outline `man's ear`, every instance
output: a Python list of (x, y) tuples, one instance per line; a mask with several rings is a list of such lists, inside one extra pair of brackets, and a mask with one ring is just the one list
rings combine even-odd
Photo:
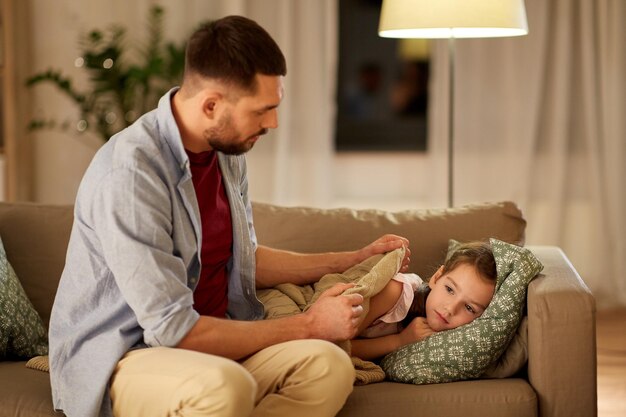
[(209, 92), (203, 97), (202, 102), (202, 112), (210, 119), (216, 119), (216, 112), (222, 99), (221, 93), (213, 92)]
[(431, 289), (433, 288), (435, 283), (440, 279), (443, 274), (443, 271), (444, 267), (442, 264), (437, 270), (431, 277), (428, 282), (428, 284)]

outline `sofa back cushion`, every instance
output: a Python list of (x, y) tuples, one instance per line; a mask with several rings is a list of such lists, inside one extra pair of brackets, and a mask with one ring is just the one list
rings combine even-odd
[[(307, 253), (359, 249), (387, 232), (406, 236), (411, 242), (411, 271), (427, 279), (444, 259), (449, 239), (461, 241), (495, 238), (511, 243), (522, 244), (524, 240), (525, 222), (519, 209), (511, 202), (476, 204), (450, 209), (406, 210), (392, 213), (380, 210), (326, 209), (299, 207), (285, 207), (255, 202), (253, 206), (255, 227), (259, 243), (280, 249), (293, 250)], [(8, 259), (15, 271), (26, 293), (46, 325), (49, 323), (50, 313), (64, 264), (73, 218), (73, 207), (69, 205), (50, 205), (30, 203), (0, 203), (0, 236), (4, 243)]]
[(30, 203), (0, 203), (0, 234), (9, 260), (28, 297), (46, 325), (49, 323), (50, 313), (63, 267), (72, 224), (73, 216), (72, 206), (45, 205)]
[(450, 238), (460, 241), (482, 240), (493, 238), (520, 245), (524, 243), (525, 221), (520, 210), (512, 202), (499, 202), (466, 205), (461, 207), (448, 209), (421, 209), (392, 212), (371, 209), (359, 210), (342, 208), (334, 209), (323, 209), (304, 207), (283, 207), (261, 203), (253, 203), (254, 224), (259, 244), (281, 249), (308, 253), (359, 249), (384, 234), (391, 233), (404, 236), (410, 240), (411, 260), (410, 271), (416, 273), (425, 279), (429, 278), (445, 258)]

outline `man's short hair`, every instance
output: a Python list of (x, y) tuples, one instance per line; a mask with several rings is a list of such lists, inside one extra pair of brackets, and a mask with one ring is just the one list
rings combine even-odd
[(197, 76), (201, 78), (218, 80), (222, 82), (229, 83), (248, 91), (255, 91), (256, 86), (255, 79), (256, 74), (282, 76), (286, 75), (286, 64), (284, 56), (277, 44), (267, 32), (253, 20), (240, 16), (228, 16), (204, 25), (194, 32), (188, 42), (186, 50), (184, 82), (192, 82), (192, 78)]

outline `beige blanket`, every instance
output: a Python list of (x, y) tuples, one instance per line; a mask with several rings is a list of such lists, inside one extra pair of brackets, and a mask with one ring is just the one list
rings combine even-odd
[[(369, 308), (369, 299), (383, 289), (394, 275), (398, 273), (404, 254), (404, 249), (398, 249), (383, 255), (377, 255), (372, 257), (340, 274), (329, 274), (324, 276), (316, 284), (301, 287), (293, 284), (282, 284), (272, 289), (258, 291), (258, 296), (265, 306), (265, 319), (272, 319), (300, 313), (305, 311), (315, 302), (322, 292), (338, 283), (355, 283), (355, 286), (346, 290), (344, 294), (358, 293), (364, 297), (363, 308), (366, 315)], [(382, 369), (376, 364), (353, 357), (352, 361), (356, 370), (356, 379), (355, 384), (360, 385), (382, 381), (385, 375)], [(350, 344), (348, 340), (337, 344), (350, 354)]]

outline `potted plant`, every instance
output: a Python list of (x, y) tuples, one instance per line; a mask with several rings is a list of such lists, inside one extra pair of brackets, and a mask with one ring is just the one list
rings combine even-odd
[(130, 63), (126, 55), (125, 28), (115, 24), (106, 30), (95, 29), (80, 37), (79, 42), (81, 53), (75, 64), (88, 72), (90, 88), (86, 91), (78, 91), (71, 79), (59, 71), (50, 69), (32, 76), (26, 82), (30, 87), (47, 82), (52, 83), (63, 94), (70, 98), (79, 107), (80, 119), (74, 122), (67, 120), (60, 123), (54, 120), (34, 119), (29, 123), (29, 129), (59, 128), (67, 130), (75, 126), (76, 130), (80, 132), (93, 131), (105, 142), (114, 134), (132, 123), (142, 114), (156, 107), (159, 98), (170, 88), (180, 82), (184, 66), (184, 56), (185, 44), (177, 45), (171, 42), (164, 42), (162, 34), (164, 11), (160, 6), (153, 6), (149, 12), (147, 45), (140, 51), (138, 63)]

